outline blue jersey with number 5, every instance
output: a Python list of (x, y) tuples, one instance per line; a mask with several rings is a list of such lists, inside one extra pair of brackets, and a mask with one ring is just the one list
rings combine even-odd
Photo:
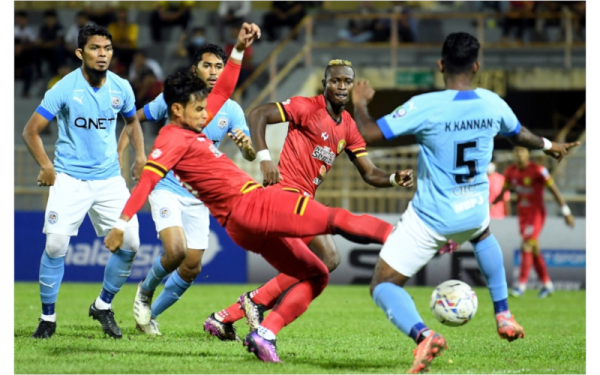
[(379, 119), (377, 123), (386, 139), (392, 139), (399, 136), (412, 134), (416, 136), (419, 146), (417, 180), (417, 191), (412, 203), (416, 212), (425, 223), (440, 234), (446, 235), (477, 228), (484, 222), (489, 214), (489, 190), (486, 169), (492, 157), (494, 137), (499, 133), (509, 137), (517, 135), (522, 127), (512, 110), (498, 95), (485, 89), (478, 88), (471, 91), (448, 90), (415, 96), (392, 113)]

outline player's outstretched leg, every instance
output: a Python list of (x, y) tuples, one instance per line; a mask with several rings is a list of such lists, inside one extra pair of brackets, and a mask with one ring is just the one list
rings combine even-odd
[(46, 247), (41, 258), (39, 279), (40, 287), (40, 293), (42, 305), (42, 314), (37, 328), (31, 337), (36, 338), (48, 339), (55, 333), (56, 327), (56, 322), (55, 305), (64, 273), (64, 260), (68, 247), (70, 237), (65, 235), (51, 234), (47, 234), (46, 241)]
[(129, 227), (125, 229), (123, 246), (112, 254), (105, 268), (103, 286), (99, 296), (90, 306), (89, 311), (89, 316), (95, 320), (99, 321), (105, 333), (114, 338), (122, 338), (122, 333), (115, 320), (114, 316), (114, 312), (111, 307), (111, 303), (114, 297), (120, 290), (130, 274), (134, 259), (140, 243), (139, 240), (138, 227)]
[(524, 338), (525, 334), (523, 329), (515, 320), (508, 308), (508, 291), (501, 247), (492, 233), (487, 229), (480, 237), (471, 241), (473, 246), (477, 262), (486, 282), (493, 302), (498, 332), (501, 338), (506, 339), (510, 342), (519, 338)]

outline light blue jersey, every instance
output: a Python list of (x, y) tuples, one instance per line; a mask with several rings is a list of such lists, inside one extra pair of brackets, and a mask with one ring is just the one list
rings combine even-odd
[(425, 223), (440, 234), (446, 235), (476, 228), (481, 225), (489, 214), (488, 197), (489, 193), (486, 169), (492, 157), (494, 137), (499, 133), (509, 137), (518, 135), (521, 125), (512, 110), (496, 93), (480, 88), (471, 91), (448, 90), (415, 96), (392, 113), (379, 119), (377, 123), (386, 139), (392, 139), (398, 136), (412, 134), (416, 136), (419, 145), (417, 183), (417, 191), (412, 203), (416, 212)]
[[(226, 134), (234, 129), (240, 129), (248, 136), (250, 135), (243, 111), (239, 105), (234, 101), (229, 98), (221, 108), (217, 114), (213, 119), (202, 131), (208, 138), (212, 140), (215, 146), (218, 147), (221, 141)], [(168, 110), (162, 92), (151, 102), (144, 106), (144, 113), (147, 120), (155, 122), (163, 119), (168, 120)], [(182, 196), (195, 198), (187, 189), (183, 188), (175, 177), (173, 172), (169, 171), (166, 177), (161, 180), (154, 189), (165, 189)]]
[(94, 88), (85, 80), (80, 67), (64, 77), (48, 90), (36, 112), (50, 121), (57, 116), (59, 134), (55, 149), (54, 167), (57, 172), (62, 172), (80, 180), (101, 180), (120, 175), (120, 166), (118, 160), (116, 136), (116, 127), (117, 117), (119, 113), (128, 118), (135, 115), (135, 98), (129, 82), (108, 71), (105, 82), (101, 88)]

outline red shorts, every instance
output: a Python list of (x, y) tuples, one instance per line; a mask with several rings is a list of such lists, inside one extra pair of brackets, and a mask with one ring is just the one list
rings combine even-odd
[(332, 233), (333, 229), (329, 222), (329, 217), (332, 209), (308, 197), (292, 192), (282, 190), (278, 187), (271, 187), (264, 189), (255, 189), (237, 198), (233, 205), (233, 209), (228, 217), (225, 228), (233, 241), (239, 246), (245, 249), (258, 252), (268, 238), (292, 237), (299, 237), (306, 244), (316, 235)]
[(519, 214), (519, 225), (520, 231), (523, 241), (528, 242), (532, 241), (537, 241), (544, 225), (546, 217), (546, 213), (533, 213), (531, 214)]

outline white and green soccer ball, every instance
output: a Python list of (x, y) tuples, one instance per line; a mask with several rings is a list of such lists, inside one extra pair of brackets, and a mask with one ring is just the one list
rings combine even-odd
[(449, 326), (454, 327), (464, 325), (473, 318), (477, 310), (478, 304), (477, 296), (471, 287), (467, 284), (459, 280), (448, 280), (438, 285), (433, 292), (430, 302), (430, 308), (435, 318), (443, 324)]

